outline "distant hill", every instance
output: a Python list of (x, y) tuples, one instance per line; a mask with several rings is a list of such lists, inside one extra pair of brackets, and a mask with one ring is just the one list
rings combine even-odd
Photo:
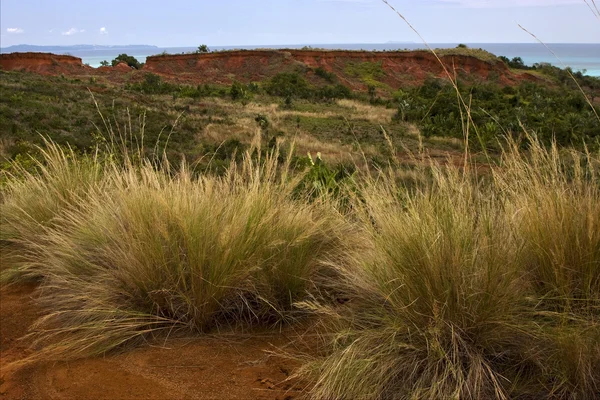
[(114, 50), (123, 51), (148, 51), (157, 50), (158, 46), (146, 45), (89, 45), (81, 44), (83, 45), (60, 46), (45, 46), (21, 44), (22, 45), (15, 45), (3, 48), (0, 48), (0, 52), (4, 53), (21, 52), (38, 52), (59, 53), (83, 51), (116, 51)]

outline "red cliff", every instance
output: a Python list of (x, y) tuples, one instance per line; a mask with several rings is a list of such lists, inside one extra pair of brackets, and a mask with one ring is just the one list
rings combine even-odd
[[(281, 72), (298, 72), (317, 85), (327, 84), (322, 75), (316, 72), (319, 67), (336, 77), (339, 82), (356, 90), (365, 90), (372, 85), (384, 91), (394, 90), (404, 86), (421, 84), (428, 77), (447, 77), (440, 61), (429, 51), (402, 51), (392, 52), (325, 50), (284, 50), (240, 50), (198, 54), (166, 55), (149, 56), (141, 73), (148, 72), (157, 73), (167, 80), (191, 84), (206, 83), (229, 84), (234, 81), (246, 82), (259, 82), (270, 78)], [(91, 68), (82, 64), (82, 60), (76, 57), (46, 53), (11, 53), (0, 55), (0, 68), (4, 70), (16, 70), (55, 75), (89, 75), (100, 74), (108, 79), (119, 81), (125, 79), (127, 73), (132, 73), (133, 80), (140, 72), (122, 64), (112, 67)], [(505, 85), (515, 84), (524, 79), (536, 79), (528, 74), (516, 74), (510, 71), (505, 64), (487, 52), (481, 57), (465, 54), (456, 54), (454, 50), (442, 50), (440, 60), (450, 74), (466, 81), (493, 81)]]
[(4, 70), (16, 70), (46, 74), (50, 74), (54, 75), (64, 73), (68, 74), (81, 72), (88, 68), (82, 64), (81, 58), (65, 55), (58, 55), (50, 53), (39, 53), (29, 52), (27, 53), (18, 53), (0, 54), (0, 68)]
[[(148, 56), (144, 70), (182, 81), (205, 83), (230, 83), (234, 80), (242, 82), (261, 81), (269, 78), (280, 72), (305, 72), (309, 76), (319, 67), (336, 75), (341, 82), (357, 89), (365, 89), (369, 83), (377, 82), (393, 88), (422, 83), (428, 76), (441, 77), (446, 76), (442, 66), (432, 53), (425, 51), (403, 51), (399, 52), (295, 50), (257, 50), (247, 51), (241, 50), (199, 54), (169, 55)], [(440, 59), (450, 74), (466, 80), (495, 80), (499, 83), (507, 85), (516, 83), (525, 77), (511, 73), (504, 63), (498, 60), (485, 60), (469, 55), (442, 55)]]

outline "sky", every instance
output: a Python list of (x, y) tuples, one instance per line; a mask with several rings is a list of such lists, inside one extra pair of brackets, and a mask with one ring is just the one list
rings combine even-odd
[[(402, 19), (380, 0), (173, 0), (169, 1), (159, 0), (0, 0), (0, 47), (22, 44), (45, 45), (63, 45), (86, 44), (110, 45), (146, 44), (162, 47), (195, 46), (206, 44), (210, 46), (359, 43), (422, 42)], [(426, 41), (433, 43), (523, 43), (535, 42), (534, 38), (520, 28), (518, 23), (547, 43), (600, 43), (600, 0), (388, 0), (416, 28)]]

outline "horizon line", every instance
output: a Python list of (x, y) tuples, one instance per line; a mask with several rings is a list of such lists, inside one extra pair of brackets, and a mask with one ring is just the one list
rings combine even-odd
[[(207, 44), (208, 47), (246, 47), (275, 46), (290, 46), (337, 45), (400, 45), (404, 44), (417, 45), (426, 45), (426, 43), (410, 41), (389, 41), (387, 42), (351, 42), (329, 43), (297, 43), (275, 44), (247, 44), (225, 45)], [(26, 46), (39, 47), (68, 47), (87, 46), (110, 47), (115, 47), (124, 46), (133, 47), (137, 46), (142, 47), (171, 48), (195, 48), (199, 46), (195, 45), (179, 45), (161, 46), (149, 44), (97, 44), (83, 43), (70, 45), (52, 44), (34, 44), (23, 43), (0, 48), (4, 49), (8, 49), (12, 47)], [(448, 42), (440, 42), (432, 41), (427, 44), (470, 44), (474, 45), (483, 44), (540, 44), (536, 41), (520, 42), (460, 42), (456, 41)], [(547, 45), (556, 44), (596, 45), (600, 45), (600, 42), (548, 42)]]

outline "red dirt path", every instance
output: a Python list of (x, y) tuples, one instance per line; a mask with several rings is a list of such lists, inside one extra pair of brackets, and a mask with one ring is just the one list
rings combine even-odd
[(217, 337), (201, 337), (189, 339), (170, 339), (159, 347), (149, 346), (109, 356), (68, 362), (49, 362), (19, 369), (7, 367), (9, 363), (22, 359), (30, 353), (27, 344), (17, 339), (24, 335), (40, 311), (35, 302), (35, 285), (21, 285), (0, 290), (0, 399), (233, 399), (290, 400), (298, 397), (299, 392), (286, 380), (295, 366), (293, 361), (272, 355), (270, 351), (284, 347), (292, 341), (294, 335), (290, 333), (251, 335), (230, 334)]

